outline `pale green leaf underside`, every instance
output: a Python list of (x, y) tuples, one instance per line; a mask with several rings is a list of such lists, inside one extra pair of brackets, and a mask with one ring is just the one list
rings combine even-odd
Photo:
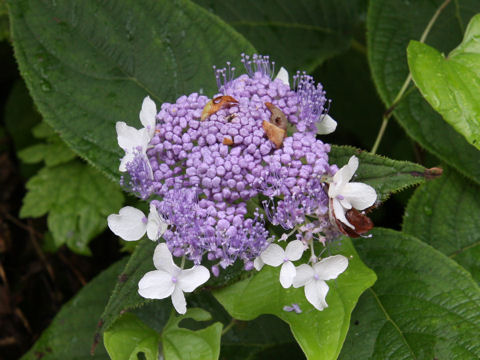
[(50, 325), (42, 334), (30, 351), (23, 356), (21, 360), (38, 360), (41, 355), (42, 360), (74, 359), (79, 360), (105, 360), (109, 359), (104, 347), (99, 343), (93, 356), (89, 353), (94, 341), (94, 335), (98, 320), (112, 290), (118, 275), (125, 264), (125, 260), (121, 260), (110, 267), (89, 283), (71, 300), (63, 306)]
[(116, 121), (124, 121), (139, 128), (138, 114), (144, 97), (150, 95), (157, 103), (158, 109), (164, 101), (172, 101), (183, 94), (201, 91), (212, 96), (216, 87), (211, 65), (222, 65), (229, 60), (238, 62), (241, 52), (253, 53), (254, 49), (245, 39), (215, 16), (187, 0), (174, 2), (166, 0), (133, 0), (112, 2), (53, 0), (8, 0), (12, 24), (15, 54), (22, 74), (38, 107), (44, 118), (76, 152), (112, 177), (119, 179), (118, 165), (121, 152), (116, 140), (115, 125)]
[(471, 20), (465, 34), (463, 42), (445, 58), (440, 52), (429, 46), (415, 41), (410, 42), (407, 50), (409, 67), (414, 81), (422, 94), (432, 107), (442, 115), (444, 119), (469, 141), (480, 150), (480, 14)]
[(465, 178), (452, 169), (446, 168), (444, 174), (439, 179), (427, 183), (418, 188), (409, 203), (404, 216), (403, 231), (415, 236), (443, 253), (470, 271), (476, 281), (480, 283), (480, 223), (479, 219), (480, 209), (480, 203), (478, 199), (480, 192), (480, 186)]
[[(258, 273), (249, 278), (214, 292), (215, 296), (232, 317), (242, 320), (251, 320), (262, 314), (274, 314), (289, 324), (293, 334), (309, 359), (336, 359), (340, 351), (349, 326), (350, 316), (360, 294), (373, 284), (376, 278), (375, 274), (363, 264), (353, 247), (351, 240), (346, 238), (341, 240), (341, 245), (332, 247), (332, 253), (340, 253), (349, 258), (349, 268), (336, 279), (328, 282), (330, 289), (326, 299), (329, 306), (321, 312), (317, 310), (306, 300), (303, 288), (293, 289), (295, 288), (285, 289), (279, 284), (279, 269), (266, 266)], [(283, 306), (298, 303), (303, 312), (299, 314), (284, 311)]]
[(127, 313), (120, 317), (111, 328), (104, 333), (104, 344), (111, 360), (137, 360), (139, 352), (144, 354), (146, 360), (158, 360), (159, 346), (160, 336), (157, 332), (146, 325), (133, 314)]
[(391, 360), (402, 359), (476, 359), (480, 357), (480, 289), (467, 271), (438, 251), (414, 237), (396, 231), (385, 229), (374, 229), (372, 238), (360, 238), (356, 240), (356, 247), (361, 257), (378, 274), (378, 282), (362, 296), (352, 316), (351, 327), (340, 357), (341, 360), (387, 359)]
[[(419, 40), (430, 18), (444, 0), (420, 0), (412, 1), (390, 0), (371, 0), (369, 4), (367, 20), (367, 31), (368, 57), (374, 81), (381, 98), (389, 108), (409, 73), (405, 49), (410, 41)], [(408, 134), (423, 147), (474, 181), (479, 182), (480, 176), (479, 151), (471, 145), (436, 113), (423, 98), (418, 90), (413, 90), (399, 104), (394, 113), (396, 118)], [(449, 3), (440, 16), (429, 34), (426, 42), (440, 51), (448, 53), (460, 43), (466, 26), (471, 17), (480, 11), (480, 2), (476, 0), (457, 0)]]
[(212, 319), (211, 315), (206, 311), (200, 308), (190, 308), (185, 315), (179, 316), (173, 312), (162, 333), (162, 343), (163, 353), (166, 359), (171, 360), (198, 360), (209, 359), (214, 360), (219, 359), (221, 334), (223, 326), (220, 322), (216, 322), (207, 327), (195, 331), (178, 326), (182, 320), (191, 318), (196, 321), (207, 321)]

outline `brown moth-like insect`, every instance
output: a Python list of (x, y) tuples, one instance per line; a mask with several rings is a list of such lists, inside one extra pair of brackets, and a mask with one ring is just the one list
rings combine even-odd
[(348, 236), (352, 238), (357, 238), (369, 231), (374, 227), (372, 220), (364, 213), (356, 209), (352, 208), (346, 211), (345, 216), (349, 223), (353, 225), (354, 229), (343, 223), (337, 219), (335, 213), (333, 209), (332, 199), (330, 199), (330, 206), (329, 213), (331, 222), (336, 225), (337, 229), (343, 234)]
[(219, 111), (220, 109), (231, 106), (235, 104), (238, 104), (238, 101), (234, 98), (230, 96), (219, 96), (209, 101), (205, 106), (202, 112), (201, 117), (201, 121), (205, 120), (205, 119)]

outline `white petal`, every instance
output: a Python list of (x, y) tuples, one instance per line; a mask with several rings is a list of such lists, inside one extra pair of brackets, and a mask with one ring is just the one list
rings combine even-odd
[(256, 259), (255, 257), (254, 264), (254, 268), (258, 271), (259, 271), (263, 268), (264, 264), (264, 263), (260, 256), (259, 255)]
[(308, 301), (317, 309), (321, 311), (328, 306), (325, 299), (329, 289), (328, 285), (323, 281), (319, 280), (317, 281), (313, 281), (305, 285), (305, 295)]
[(285, 288), (287, 288), (291, 287), (296, 274), (296, 270), (295, 267), (292, 262), (288, 261), (283, 264), (281, 268), (280, 275), (280, 281), (281, 285)]
[(155, 132), (156, 118), (157, 111), (155, 103), (151, 100), (149, 96), (144, 98), (142, 105), (142, 108), (139, 115), (140, 120), (143, 126), (148, 130), (148, 134), (151, 140)]
[(204, 283), (210, 278), (210, 273), (206, 267), (199, 265), (187, 270), (182, 270), (178, 277), (178, 284), (179, 288), (185, 292), (191, 292)]
[(158, 270), (162, 270), (172, 275), (173, 276), (177, 277), (181, 269), (177, 266), (176, 266), (174, 262), (171, 254), (166, 244), (162, 243), (157, 245), (154, 252), (153, 261), (155, 266)]
[(356, 171), (358, 167), (358, 159), (356, 156), (352, 156), (349, 160), (348, 164), (339, 169), (333, 178), (333, 182), (330, 184), (328, 196), (332, 198), (335, 197), (342, 192), (343, 188), (351, 179)]
[(282, 247), (276, 244), (271, 244), (261, 253), (261, 257), (264, 263), (274, 267), (276, 267), (283, 263), (283, 262), (285, 258), (285, 252)]
[(335, 218), (348, 226), (353, 229), (355, 229), (353, 225), (346, 219), (345, 214), (345, 210), (338, 200), (334, 199), (329, 203), (334, 206), (333, 207)]
[(133, 241), (138, 240), (144, 235), (146, 231), (146, 227), (145, 216), (143, 212), (133, 207), (128, 206), (120, 209), (119, 214), (113, 214), (109, 215), (107, 219), (108, 225), (111, 231), (118, 236), (127, 241)]
[(128, 152), (130, 153), (126, 153), (124, 157), (122, 158), (120, 162), (119, 171), (124, 172), (128, 171), (127, 170), (126, 165), (130, 162), (134, 160), (135, 154)]
[(324, 280), (328, 280), (337, 278), (340, 274), (344, 272), (348, 266), (348, 260), (345, 256), (341, 255), (336, 255), (323, 259), (314, 265), (313, 268), (315, 272), (319, 279)]
[(129, 126), (124, 122), (117, 122), (116, 125), (117, 137), (118, 143), (121, 148), (127, 152), (131, 152), (139, 147), (146, 150), (146, 146), (150, 140), (147, 129), (137, 129), (133, 127)]
[(185, 297), (182, 291), (177, 287), (173, 292), (171, 296), (172, 303), (177, 312), (181, 314), (185, 314), (186, 312), (186, 302)]
[(285, 257), (291, 261), (295, 261), (300, 259), (302, 255), (306, 248), (304, 243), (302, 241), (298, 240), (294, 240), (289, 243), (288, 244), (285, 251)]
[(150, 212), (148, 218), (147, 227), (146, 225), (147, 236), (150, 240), (154, 241), (160, 238), (167, 229), (167, 224), (163, 219), (158, 213), (157, 209), (154, 205), (150, 205)]
[(353, 182), (345, 185), (341, 195), (356, 209), (363, 210), (371, 206), (376, 202), (377, 196), (376, 192), (374, 188), (366, 184), (357, 182)]
[(288, 71), (283, 67), (281, 67), (274, 81), (277, 79), (281, 80), (285, 85), (290, 86), (289, 82), (289, 78)]
[(321, 120), (317, 123), (317, 134), (322, 135), (324, 135), (329, 134), (334, 132), (337, 126), (337, 122), (327, 114), (325, 114), (321, 116)]
[(293, 287), (297, 288), (305, 285), (311, 281), (313, 280), (314, 272), (313, 268), (307, 264), (303, 264), (296, 268), (296, 275), (294, 279), (293, 280)]
[(142, 297), (150, 299), (161, 299), (165, 298), (169, 296), (174, 292), (175, 284), (172, 280), (172, 276), (166, 272), (157, 270), (146, 273), (138, 283), (138, 292)]

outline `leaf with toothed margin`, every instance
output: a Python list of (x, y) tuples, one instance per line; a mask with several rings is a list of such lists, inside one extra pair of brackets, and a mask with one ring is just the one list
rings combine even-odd
[(363, 0), (299, 0), (295, 1), (275, 0), (264, 0), (260, 3), (255, 0), (225, 0), (221, 1), (209, 0), (193, 0), (220, 17), (242, 34), (262, 53), (270, 55), (275, 62), (277, 67), (283, 66), (292, 72), (299, 69), (311, 72), (324, 61), (346, 50), (351, 46), (356, 25), (364, 16), (367, 7)]
[(415, 236), (443, 253), (470, 271), (475, 280), (480, 283), (480, 223), (479, 219), (480, 205), (478, 198), (480, 191), (480, 186), (466, 178), (451, 168), (445, 166), (445, 172), (440, 178), (420, 186), (415, 192), (409, 202), (404, 216), (403, 231)]
[(349, 158), (354, 155), (358, 157), (359, 161), (359, 166), (353, 181), (365, 183), (373, 187), (376, 191), (378, 196), (378, 200), (384, 201), (392, 194), (400, 191), (412, 186), (424, 183), (426, 179), (435, 176), (431, 171), (418, 164), (410, 162), (394, 160), (378, 155), (374, 155), (362, 150), (347, 146), (337, 146), (333, 145), (329, 157), (329, 164), (337, 164), (339, 168), (348, 163)]
[(158, 109), (163, 102), (174, 100), (185, 93), (198, 92), (212, 93), (217, 91), (211, 65), (222, 65), (229, 60), (239, 64), (241, 52), (254, 53), (254, 48), (243, 37), (217, 17), (190, 1), (148, 0), (101, 1), (87, 0), (8, 0), (15, 54), (21, 73), (40, 112), (44, 118), (78, 154), (94, 164), (112, 178), (119, 179), (118, 167), (122, 152), (117, 143), (115, 125), (116, 121), (124, 121), (138, 128), (140, 124), (138, 116), (142, 100), (148, 94), (157, 104)]

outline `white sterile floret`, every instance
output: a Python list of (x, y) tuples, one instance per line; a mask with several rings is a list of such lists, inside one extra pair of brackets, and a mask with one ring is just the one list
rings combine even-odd
[(325, 115), (321, 115), (321, 118), (319, 122), (318, 120), (316, 124), (317, 130), (317, 134), (322, 135), (324, 135), (332, 133), (335, 131), (337, 126), (337, 122), (331, 117), (327, 114), (323, 114)]
[(143, 101), (141, 110), (139, 114), (139, 117), (142, 124), (147, 131), (150, 140), (152, 139), (155, 133), (156, 118), (157, 112), (156, 105), (148, 95)]
[(261, 256), (259, 256), (254, 259), (254, 268), (258, 271), (259, 271), (263, 268), (264, 264), (265, 264), (261, 258)]
[(330, 199), (330, 205), (329, 209), (330, 213), (334, 212), (334, 217), (354, 230), (356, 228), (345, 218), (345, 212), (353, 208), (359, 210), (363, 210), (373, 205), (377, 199), (377, 195), (374, 188), (366, 184), (357, 182), (349, 182), (352, 178), (359, 165), (358, 157), (352, 156), (349, 160), (348, 164), (339, 169), (333, 177), (332, 181), (329, 186), (328, 195)]
[(186, 301), (183, 292), (191, 292), (204, 283), (209, 279), (210, 274), (207, 268), (200, 265), (184, 270), (177, 266), (174, 262), (171, 254), (166, 244), (162, 243), (157, 246), (154, 253), (153, 260), (156, 270), (146, 273), (138, 283), (138, 292), (142, 297), (150, 299), (163, 299), (171, 296), (172, 303), (178, 313), (183, 314), (186, 312)]
[(130, 162), (134, 160), (136, 153), (144, 154), (146, 159), (146, 152), (147, 148), (150, 138), (147, 129), (137, 129), (128, 125), (124, 122), (117, 122), (116, 125), (117, 138), (119, 146), (125, 151), (125, 156), (121, 160), (119, 168), (120, 171), (123, 172), (127, 171), (126, 165)]
[(284, 83), (285, 85), (290, 86), (289, 81), (289, 75), (287, 70), (283, 67), (281, 67), (277, 75), (274, 80), (274, 81), (278, 79)]
[(150, 213), (147, 219), (141, 210), (128, 206), (120, 209), (119, 214), (110, 214), (107, 219), (108, 225), (111, 231), (118, 236), (127, 241), (137, 241), (147, 233), (148, 238), (154, 241), (161, 237), (167, 228), (167, 224), (158, 213), (156, 208), (154, 205), (150, 205)]
[(280, 282), (283, 287), (286, 288), (290, 287), (296, 274), (296, 269), (292, 262), (300, 259), (306, 247), (302, 241), (298, 240), (294, 240), (288, 244), (285, 250), (280, 246), (276, 244), (270, 244), (265, 251), (262, 252), (260, 256), (262, 261), (266, 264), (275, 267), (282, 265), (280, 273)]
[(336, 255), (323, 259), (312, 266), (305, 264), (303, 264), (296, 268), (296, 275), (293, 281), (293, 287), (298, 288), (304, 286), (304, 290), (306, 298), (315, 308), (321, 311), (329, 305), (326, 302), (326, 297), (329, 290), (326, 280), (336, 279), (339, 275), (345, 271), (348, 266), (348, 259), (344, 256), (340, 255)]

